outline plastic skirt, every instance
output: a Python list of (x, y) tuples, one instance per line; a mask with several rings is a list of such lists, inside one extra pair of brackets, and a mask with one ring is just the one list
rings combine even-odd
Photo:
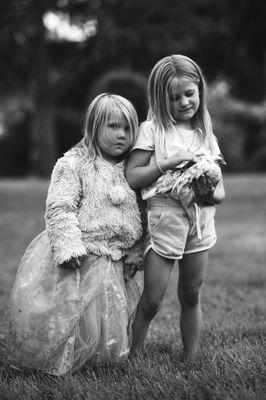
[(41, 370), (50, 374), (59, 375), (78, 370), (87, 360), (92, 359), (99, 361), (118, 361), (127, 357), (130, 348), (131, 334), (131, 327), (135, 312), (142, 290), (142, 277), (140, 271), (133, 278), (125, 284), (123, 274), (123, 265), (121, 261), (113, 261), (109, 258), (88, 254), (80, 269), (71, 271), (56, 267), (53, 263), (49, 242), (45, 230), (31, 242), (21, 261), (11, 294), (9, 304), (2, 326), (2, 339), (7, 349), (9, 364), (15, 367), (27, 367)]

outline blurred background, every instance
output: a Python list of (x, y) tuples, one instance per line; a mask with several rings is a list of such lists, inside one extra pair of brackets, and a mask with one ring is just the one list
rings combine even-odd
[(146, 117), (146, 88), (147, 78), (152, 67), (162, 57), (175, 53), (185, 54), (200, 63), (209, 87), (209, 107), (214, 123), (214, 128), (227, 163), (226, 172), (266, 172), (266, 3), (260, 0), (155, 0), (1, 0), (0, 7), (0, 177), (49, 176), (56, 159), (81, 138), (86, 106), (98, 92), (109, 91), (123, 95), (131, 100), (137, 109), (141, 122)]
[(51, 170), (57, 158), (81, 139), (85, 113), (89, 102), (100, 92), (109, 91), (128, 97), (135, 105), (141, 121), (145, 119), (147, 110), (146, 95), (147, 79), (152, 67), (161, 58), (174, 53), (186, 54), (200, 64), (208, 84), (208, 103), (214, 126), (214, 130), (227, 163), (225, 174), (226, 201), (217, 208), (216, 218), (218, 242), (211, 254), (203, 297), (203, 313), (205, 317), (199, 362), (190, 373), (178, 362), (181, 339), (178, 326), (179, 305), (176, 296), (178, 268), (173, 271), (164, 305), (151, 327), (148, 338), (151, 349), (144, 363), (137, 365), (138, 372), (132, 382), (132, 371), (124, 368), (117, 381), (115, 370), (86, 370), (86, 375), (63, 384), (28, 376), (7, 370), (1, 365), (0, 388), (8, 399), (59, 398), (63, 385), (67, 398), (84, 398), (84, 393), (96, 393), (96, 398), (117, 397), (129, 386), (132, 396), (150, 398), (158, 393), (159, 398), (258, 399), (265, 399), (265, 354), (266, 332), (265, 326), (266, 250), (265, 208), (266, 188), (266, 1), (257, 0), (0, 0), (0, 317), (7, 308), (9, 294), (22, 256), (27, 246), (44, 228), (45, 203)]

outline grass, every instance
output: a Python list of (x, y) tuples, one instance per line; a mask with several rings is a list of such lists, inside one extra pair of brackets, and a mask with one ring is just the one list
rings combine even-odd
[[(146, 352), (138, 355), (135, 359), (118, 364), (95, 364), (89, 363), (80, 371), (74, 375), (57, 378), (46, 376), (38, 372), (30, 373), (10, 369), (3, 360), (0, 366), (0, 400), (22, 399), (86, 399), (90, 400), (115, 399), (161, 399), (236, 399), (265, 399), (266, 387), (266, 327), (265, 318), (266, 312), (265, 291), (266, 287), (265, 252), (265, 241), (266, 237), (265, 218), (266, 175), (232, 175), (225, 178), (227, 197), (225, 202), (217, 208), (217, 224), (218, 242), (210, 254), (209, 265), (202, 296), (204, 319), (199, 355), (194, 364), (189, 367), (181, 363), (181, 339), (178, 325), (179, 305), (176, 296), (177, 269), (173, 274), (162, 309), (152, 324), (146, 342)], [(0, 181), (0, 205), (1, 209), (0, 228), (1, 273), (0, 286), (0, 314), (4, 312), (19, 261), (27, 245), (44, 227), (43, 216), (48, 182), (30, 179), (16, 181), (4, 180)]]

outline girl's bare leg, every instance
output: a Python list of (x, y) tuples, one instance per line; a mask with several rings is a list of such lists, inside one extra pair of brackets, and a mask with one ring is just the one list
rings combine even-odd
[(171, 272), (174, 264), (173, 260), (166, 259), (158, 255), (152, 250), (150, 250), (145, 259), (144, 282), (144, 289), (138, 305), (135, 319), (133, 325), (133, 336), (131, 352), (133, 352), (143, 344), (145, 338), (151, 321), (159, 310), (166, 290)]
[(179, 261), (178, 295), (181, 305), (180, 325), (181, 333), (184, 349), (184, 353), (183, 357), (185, 362), (191, 361), (195, 356), (198, 348), (202, 321), (202, 315), (200, 297), (200, 292), (207, 265), (208, 257), (208, 250), (200, 252), (184, 255), (183, 259)]

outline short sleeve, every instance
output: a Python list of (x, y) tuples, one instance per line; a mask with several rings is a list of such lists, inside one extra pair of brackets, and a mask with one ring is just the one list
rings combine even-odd
[(221, 151), (219, 147), (217, 138), (213, 133), (209, 139), (210, 151), (212, 156), (221, 156)]
[(212, 134), (212, 135), (209, 139), (209, 147), (210, 155), (216, 158), (219, 165), (226, 165), (226, 162), (221, 151), (219, 146), (217, 137), (216, 136)]
[(153, 152), (155, 148), (154, 139), (154, 130), (152, 126), (152, 122), (150, 121), (145, 121), (140, 125), (136, 142), (133, 148), (133, 150), (140, 149), (144, 150), (151, 151)]

